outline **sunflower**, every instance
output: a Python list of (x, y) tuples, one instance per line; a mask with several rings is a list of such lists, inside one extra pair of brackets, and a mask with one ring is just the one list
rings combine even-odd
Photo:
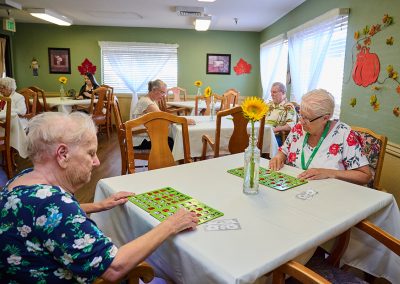
[(263, 99), (256, 97), (249, 97), (245, 99), (245, 100), (242, 104), (242, 109), (245, 117), (252, 121), (258, 121), (262, 119), (266, 114), (268, 110), (268, 106), (267, 105), (264, 101)]
[(194, 85), (197, 87), (201, 87), (202, 86), (202, 82), (198, 80), (194, 82)]
[(212, 90), (210, 86), (208, 86), (204, 91), (204, 97), (208, 98), (209, 97), (211, 96), (212, 92)]
[(68, 80), (66, 77), (62, 76), (58, 78), (58, 81), (62, 84), (66, 84)]

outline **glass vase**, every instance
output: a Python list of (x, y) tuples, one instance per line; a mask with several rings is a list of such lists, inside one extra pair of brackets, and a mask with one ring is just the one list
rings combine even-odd
[(243, 193), (246, 194), (253, 195), (258, 194), (259, 190), (259, 173), (260, 155), (260, 151), (257, 146), (257, 138), (254, 132), (254, 122), (252, 128), (252, 132), (249, 138), (249, 145), (246, 149), (244, 153), (244, 174), (243, 189)]
[(210, 120), (213, 121), (214, 121), (215, 117), (215, 109), (214, 96), (211, 96), (210, 111)]
[(60, 96), (61, 100), (64, 100), (65, 98), (65, 92), (63, 84), (61, 84), (60, 87)]
[(197, 89), (197, 94), (196, 95), (197, 97), (201, 96), (201, 89), (199, 86)]

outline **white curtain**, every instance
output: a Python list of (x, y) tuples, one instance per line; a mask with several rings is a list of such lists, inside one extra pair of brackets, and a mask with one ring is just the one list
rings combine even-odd
[(348, 13), (348, 9), (334, 9), (315, 19), (295, 29), (288, 32), (289, 60), (292, 87), (291, 96), (291, 101), (300, 102), (302, 96), (307, 92), (316, 88), (318, 84), (326, 56), (331, 43), (332, 35), (336, 27), (339, 18), (342, 17), (342, 13)]
[(132, 98), (130, 112), (130, 118), (132, 118), (132, 112), (138, 100), (138, 93), (146, 93), (148, 82), (157, 78), (163, 80), (168, 84), (176, 85), (177, 69), (177, 51), (178, 45), (174, 44), (145, 43), (125, 42), (99, 42), (102, 51), (103, 69), (103, 81), (108, 85), (115, 86), (115, 92), (129, 90), (132, 94)]
[(278, 81), (286, 84), (287, 69), (288, 51), (288, 47), (286, 39), (284, 35), (280, 35), (268, 41), (263, 43), (260, 47), (260, 58), (261, 80), (264, 100), (268, 100), (270, 97), (270, 90), (273, 83)]

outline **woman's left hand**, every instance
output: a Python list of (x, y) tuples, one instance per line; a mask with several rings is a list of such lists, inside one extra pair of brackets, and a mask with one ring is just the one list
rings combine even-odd
[(128, 201), (128, 197), (135, 195), (135, 193), (122, 191), (115, 194), (114, 194), (100, 202), (102, 207), (103, 207), (103, 210), (107, 210), (111, 209), (116, 206), (124, 204)]
[(305, 171), (298, 175), (298, 178), (302, 179), (311, 180), (317, 180), (321, 179), (334, 178), (334, 170), (330, 169), (314, 168), (312, 168)]

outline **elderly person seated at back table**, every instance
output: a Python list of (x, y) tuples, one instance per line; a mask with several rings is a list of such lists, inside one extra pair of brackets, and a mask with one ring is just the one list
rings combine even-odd
[(291, 102), (287, 102), (286, 93), (286, 89), (285, 85), (279, 82), (272, 83), (271, 91), (272, 101), (268, 103), (269, 110), (266, 116), (266, 123), (272, 125), (274, 129), (275, 136), (279, 146), (281, 146), (283, 142), (279, 132), (284, 131), (289, 131), (296, 124), (297, 120), (296, 112), (295, 108)]
[[(27, 112), (27, 110), (24, 96), (16, 92), (16, 83), (14, 79), (12, 78), (6, 77), (4, 78), (0, 78), (0, 92), (3, 96), (12, 98), (11, 99), (11, 111), (18, 114), (19, 115), (25, 115)], [(28, 122), (26, 118), (21, 118), (21, 122), (23, 125), (25, 129), (26, 127)], [(5, 112), (6, 108), (5, 105), (0, 105), (0, 112)]]
[(297, 177), (310, 180), (317, 179), (335, 178), (354, 183), (363, 185), (368, 183), (371, 178), (371, 174), (368, 165), (368, 159), (362, 154), (360, 144), (351, 128), (343, 122), (331, 120), (335, 105), (333, 95), (322, 89), (318, 89), (309, 92), (302, 97), (299, 119), (300, 123), (296, 124), (291, 130), (286, 141), (276, 156), (272, 158), (269, 164), (272, 170), (280, 170), (283, 166), (285, 162), (289, 165), (297, 167), (305, 170)]
[(28, 143), (28, 150), (34, 166), (33, 170), (26, 170), (8, 182), (0, 192), (0, 233), (0, 283), (76, 283), (92, 283), (97, 276), (109, 281), (116, 281), (124, 276), (151, 253), (167, 238), (183, 230), (196, 227), (198, 220), (194, 214), (182, 209), (149, 232), (117, 249), (110, 239), (105, 236), (89, 218), (83, 209), (92, 212), (105, 210), (126, 202), (129, 193), (122, 192), (113, 196), (98, 204), (87, 204), (80, 206), (74, 196), (75, 192), (90, 180), (92, 169), (100, 164), (96, 154), (97, 148), (96, 127), (90, 117), (80, 112), (69, 114), (46, 112), (35, 117), (29, 122)]

